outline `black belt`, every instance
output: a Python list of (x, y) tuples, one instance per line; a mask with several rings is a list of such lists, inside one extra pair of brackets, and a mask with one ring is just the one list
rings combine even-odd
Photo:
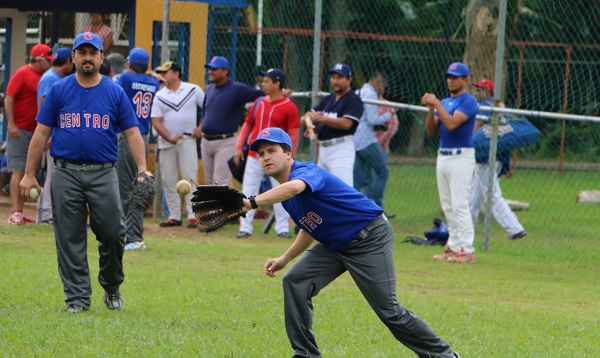
[(71, 161), (58, 158), (55, 158), (54, 161), (55, 165), (62, 168), (77, 170), (86, 171), (91, 171), (114, 167), (116, 163), (112, 162), (96, 163)]
[(220, 140), (232, 137), (236, 134), (235, 133), (232, 133), (228, 134), (223, 134), (213, 135), (203, 134), (202, 137), (207, 140), (209, 141), (216, 140)]
[(377, 227), (385, 222), (389, 222), (387, 216), (386, 218), (385, 214), (382, 214), (373, 220), (364, 228), (358, 233), (353, 241), (359, 242), (365, 239), (373, 228)]
[(462, 151), (461, 149), (453, 149), (443, 150), (441, 149), (438, 151), (439, 155), (446, 156), (459, 155), (463, 152)]

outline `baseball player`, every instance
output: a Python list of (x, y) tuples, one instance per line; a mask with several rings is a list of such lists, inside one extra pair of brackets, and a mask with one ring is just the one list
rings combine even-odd
[[(292, 139), (292, 148), (297, 149), (299, 141), (299, 130), (300, 124), (298, 110), (295, 104), (281, 93), (285, 83), (285, 73), (279, 69), (272, 69), (259, 72), (263, 77), (262, 87), (267, 95), (261, 102), (256, 101), (250, 109), (240, 132), (233, 161), (239, 161), (243, 156), (243, 147), (246, 141), (250, 143), (255, 140), (262, 129), (269, 127), (281, 128), (288, 133)], [(243, 193), (247, 196), (258, 195), (264, 173), (259, 163), (257, 152), (249, 151), (243, 178)], [(274, 208), (276, 224), (275, 231), (278, 237), (285, 238), (291, 238), (289, 231), (289, 215), (283, 208), (281, 204), (274, 204)], [(252, 224), (255, 212), (253, 209), (245, 218), (240, 218), (240, 229), (237, 238), (249, 238), (253, 230)], [(271, 186), (275, 187), (279, 184), (271, 177)]]
[(436, 98), (435, 94), (425, 93), (422, 98), (422, 103), (429, 107), (426, 125), (427, 135), (432, 136), (440, 132), (440, 147), (438, 153), (436, 168), (438, 189), (442, 209), (446, 217), (450, 234), (447, 244), (442, 254), (433, 256), (435, 260), (462, 263), (471, 263), (475, 261), (474, 250), (474, 230), (469, 209), (469, 199), (475, 162), (475, 158), (472, 137), (478, 106), (475, 97), (466, 92), (468, 83), (469, 69), (465, 64), (457, 62), (450, 65), (445, 75), (450, 97), (441, 101)]
[(138, 122), (123, 89), (110, 79), (99, 74), (98, 70), (104, 57), (101, 37), (86, 31), (74, 39), (72, 58), (77, 72), (54, 84), (48, 93), (37, 117), (38, 124), (30, 145), (24, 179), (20, 183), (21, 194), (27, 199), (32, 188), (40, 189), (34, 174), (47, 141), (52, 131), (51, 155), (55, 160), (55, 166), (52, 176), (52, 195), (54, 228), (58, 257), (58, 266), (66, 298), (67, 312), (78, 313), (87, 310), (91, 303), (92, 291), (87, 260), (87, 231), (86, 224), (89, 208), (90, 226), (98, 242), (100, 271), (98, 276), (99, 282), (105, 291), (104, 302), (108, 309), (121, 309), (122, 298), (119, 288), (124, 280), (123, 260), (125, 228), (115, 165), (117, 158), (117, 134), (119, 130), (123, 132), (136, 163), (139, 172), (146, 172), (146, 163), (143, 139), (138, 128)]
[[(510, 164), (511, 155), (510, 151), (506, 151), (497, 153), (495, 168), (496, 173), (493, 185), (492, 214), (494, 218), (508, 234), (508, 238), (512, 240), (523, 238), (527, 233), (515, 214), (510, 208), (506, 201), (503, 197), (499, 182), (499, 177), (506, 175), (509, 179), (512, 174)], [(473, 189), (470, 196), (470, 208), (472, 219), (475, 226), (479, 215), (481, 204), (485, 199), (489, 169), (489, 155), (487, 151), (480, 152), (476, 150), (476, 162), (473, 181)], [(493, 96), (495, 83), (491, 80), (486, 78), (479, 82), (472, 84), (477, 88), (476, 97), (482, 106), (494, 106)], [(478, 120), (475, 125), (475, 130), (479, 129), (484, 123)], [(478, 113), (489, 116), (490, 112), (481, 111)]]
[[(243, 210), (248, 211), (257, 207), (281, 202), (296, 224), (301, 228), (294, 242), (282, 256), (268, 260), (264, 266), (265, 274), (272, 277), (292, 260), (306, 250), (305, 254), (293, 264), (283, 278), (285, 320), (286, 330), (296, 357), (321, 357), (312, 329), (313, 304), (312, 297), (347, 270), (372, 308), (399, 341), (421, 357), (459, 357), (449, 346), (432, 331), (423, 320), (401, 305), (396, 298), (396, 280), (393, 258), (394, 235), (390, 223), (379, 206), (336, 176), (309, 162), (298, 162), (293, 158), (290, 136), (279, 128), (265, 128), (249, 148), (258, 152), (260, 164), (266, 173), (277, 180), (281, 185), (258, 196), (243, 200)], [(317, 244), (311, 247), (316, 239)]]
[(310, 118), (315, 126), (319, 147), (318, 165), (336, 175), (349, 185), (353, 187), (354, 165), (356, 153), (353, 138), (364, 110), (362, 101), (358, 95), (351, 90), (352, 72), (351, 68), (346, 64), (338, 63), (330, 70), (330, 84), (334, 93), (325, 97), (307, 114), (303, 118)]
[[(159, 88), (159, 81), (154, 77), (146, 74), (150, 60), (148, 52), (141, 48), (135, 48), (130, 51), (128, 58), (128, 65), (129, 69), (118, 78), (117, 83), (123, 88), (129, 99), (139, 123), (139, 129), (144, 140), (146, 156), (148, 152), (148, 135), (150, 124), (150, 112), (154, 97)], [(144, 212), (136, 205), (130, 205), (128, 198), (132, 187), (131, 183), (137, 177), (138, 169), (124, 135), (118, 134), (118, 155), (117, 170), (119, 181), (119, 190), (125, 218), (126, 232), (126, 239), (125, 250), (142, 250), (146, 248), (143, 236), (143, 220)]]

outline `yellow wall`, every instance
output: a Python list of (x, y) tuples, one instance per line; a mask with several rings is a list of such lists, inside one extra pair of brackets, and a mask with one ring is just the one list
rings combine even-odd
[[(206, 54), (207, 38), (208, 4), (204, 3), (190, 2), (182, 2), (170, 1), (169, 22), (185, 22), (190, 23), (190, 51), (189, 82), (194, 83), (204, 88)], [(136, 47), (141, 47), (145, 49), (150, 53), (152, 49), (152, 34), (153, 22), (157, 21), (162, 22), (164, 5), (163, 1), (155, 0), (136, 0), (136, 17), (135, 40)]]

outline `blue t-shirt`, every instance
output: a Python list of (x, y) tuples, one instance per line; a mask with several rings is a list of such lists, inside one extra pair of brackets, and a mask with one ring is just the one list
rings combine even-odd
[(53, 84), (62, 79), (62, 77), (55, 70), (51, 68), (43, 74), (38, 84), (37, 99), (37, 104), (39, 105), (40, 100), (42, 96), (46, 96), (49, 90)]
[(378, 206), (375, 202), (348, 185), (336, 176), (310, 162), (301, 162), (295, 161), (292, 165), (289, 181), (297, 179), (302, 180), (308, 187), (306, 191), (282, 202), (283, 206), (297, 225), (306, 231), (315, 239), (332, 251), (338, 251), (344, 249), (356, 237), (358, 233), (372, 221), (383, 213), (383, 209)]
[(117, 82), (124, 90), (129, 99), (136, 116), (139, 122), (139, 128), (142, 135), (146, 135), (149, 131), (150, 115), (155, 93), (159, 90), (159, 83), (157, 79), (151, 76), (144, 74), (135, 73), (127, 71), (122, 74), (117, 80)]
[(479, 109), (477, 101), (475, 97), (468, 93), (464, 93), (458, 96), (446, 98), (441, 101), (444, 108), (450, 115), (453, 115), (455, 111), (459, 111), (465, 114), (469, 118), (457, 128), (451, 131), (445, 126), (441, 120), (437, 117), (438, 122), (440, 126), (440, 148), (472, 148), (473, 146), (472, 136), (476, 118)]
[(245, 84), (229, 80), (222, 86), (209, 85), (206, 90), (203, 107), (202, 131), (204, 134), (211, 135), (236, 133), (242, 120), (241, 113), (243, 105), (265, 95), (263, 90), (253, 88)]
[(88, 88), (83, 87), (75, 80), (75, 75), (71, 75), (53, 85), (48, 93), (36, 120), (40, 123), (54, 129), (50, 153), (52, 157), (81, 162), (98, 163), (117, 161), (117, 133), (138, 125), (138, 121), (127, 97), (123, 89), (111, 79), (104, 76), (98, 85)]
[(360, 97), (353, 91), (349, 91), (338, 100), (337, 101), (335, 93), (325, 97), (312, 109), (317, 112), (323, 112), (322, 115), (331, 118), (346, 118), (352, 120), (353, 124), (349, 130), (336, 129), (326, 125), (320, 126), (318, 122), (315, 122), (318, 130), (318, 140), (325, 140), (354, 134), (364, 111), (363, 103)]

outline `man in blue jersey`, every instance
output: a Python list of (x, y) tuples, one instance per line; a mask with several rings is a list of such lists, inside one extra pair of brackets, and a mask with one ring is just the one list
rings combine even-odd
[(124, 280), (123, 263), (125, 228), (115, 165), (118, 158), (117, 145), (117, 135), (120, 130), (126, 138), (140, 173), (146, 172), (146, 159), (143, 139), (138, 128), (138, 121), (123, 89), (110, 79), (99, 74), (99, 69), (104, 57), (101, 37), (86, 31), (74, 39), (72, 59), (77, 73), (53, 84), (36, 118), (38, 123), (29, 148), (25, 175), (20, 183), (21, 195), (27, 199), (32, 188), (40, 189), (34, 173), (48, 139), (52, 132), (51, 154), (55, 161), (51, 191), (52, 195), (54, 228), (58, 258), (58, 266), (66, 298), (67, 312), (78, 313), (90, 308), (92, 290), (87, 259), (87, 217), (89, 208), (90, 226), (98, 242), (99, 262), (98, 281), (105, 291), (104, 302), (108, 309), (121, 309), (123, 302), (119, 289)]
[[(37, 99), (38, 105), (38, 109), (40, 109), (50, 89), (53, 84), (71, 73), (73, 68), (73, 64), (71, 56), (72, 52), (70, 48), (63, 47), (58, 49), (54, 55), (55, 59), (52, 62), (52, 68), (43, 74), (38, 85)], [(50, 154), (49, 148), (51, 139), (50, 138), (47, 145), (46, 162), (46, 175), (43, 188), (37, 208), (38, 213), (36, 222), (39, 224), (52, 223), (51, 183), (51, 178), (54, 167), (53, 159)]]
[(353, 186), (354, 168), (356, 153), (353, 138), (364, 110), (362, 99), (351, 89), (352, 75), (352, 69), (346, 64), (338, 63), (330, 70), (330, 84), (334, 93), (323, 98), (304, 118), (309, 117), (315, 125), (319, 147), (318, 165), (342, 179), (348, 185)]
[[(286, 330), (294, 352), (294, 357), (321, 357), (312, 329), (313, 297), (344, 272), (349, 272), (369, 304), (398, 340), (421, 357), (457, 357), (449, 345), (439, 338), (420, 318), (400, 304), (396, 298), (396, 279), (393, 261), (393, 250), (394, 236), (391, 225), (380, 207), (336, 176), (310, 162), (298, 162), (293, 158), (290, 135), (278, 128), (269, 128), (262, 130), (249, 149), (258, 152), (260, 163), (266, 173), (278, 181), (281, 185), (257, 196), (244, 199), (244, 211), (255, 209), (260, 205), (267, 205), (281, 202), (300, 229), (295, 241), (282, 256), (268, 260), (264, 266), (265, 274), (272, 277), (292, 260), (307, 251), (288, 271), (283, 278), (285, 320)], [(317, 244), (311, 247), (316, 240)]]
[(475, 164), (475, 153), (472, 138), (478, 107), (476, 98), (467, 92), (469, 69), (465, 64), (457, 62), (450, 65), (445, 75), (450, 97), (442, 100), (437, 99), (435, 94), (425, 93), (422, 98), (422, 103), (429, 107), (426, 125), (427, 135), (432, 136), (440, 132), (440, 144), (436, 166), (437, 182), (441, 206), (447, 221), (450, 235), (443, 253), (433, 256), (435, 260), (459, 263), (475, 263), (474, 248), (474, 229), (469, 208), (469, 198), (472, 186), (472, 180)]
[[(138, 119), (140, 132), (144, 140), (146, 156), (148, 152), (148, 135), (150, 124), (150, 113), (154, 96), (159, 88), (159, 81), (154, 77), (146, 74), (150, 60), (148, 52), (142, 48), (135, 48), (130, 51), (128, 58), (128, 70), (120, 75), (116, 82), (123, 88)], [(146, 248), (143, 236), (143, 220), (144, 212), (136, 205), (130, 205), (128, 198), (132, 188), (132, 182), (137, 177), (138, 169), (134, 158), (130, 150), (124, 135), (118, 134), (118, 155), (117, 170), (119, 181), (119, 188), (121, 201), (125, 218), (126, 230), (126, 239), (125, 250), (142, 250)]]
[(232, 81), (229, 77), (230, 63), (225, 57), (215, 56), (205, 66), (209, 73), (209, 79), (212, 84), (207, 87), (204, 101), (202, 121), (202, 135), (201, 150), (205, 182), (210, 185), (217, 183), (226, 185), (230, 182), (232, 175), (227, 162), (235, 153), (236, 144), (238, 140), (237, 131), (242, 121), (241, 112), (244, 105), (255, 100), (259, 97), (265, 95), (264, 90), (254, 88), (243, 83)]

